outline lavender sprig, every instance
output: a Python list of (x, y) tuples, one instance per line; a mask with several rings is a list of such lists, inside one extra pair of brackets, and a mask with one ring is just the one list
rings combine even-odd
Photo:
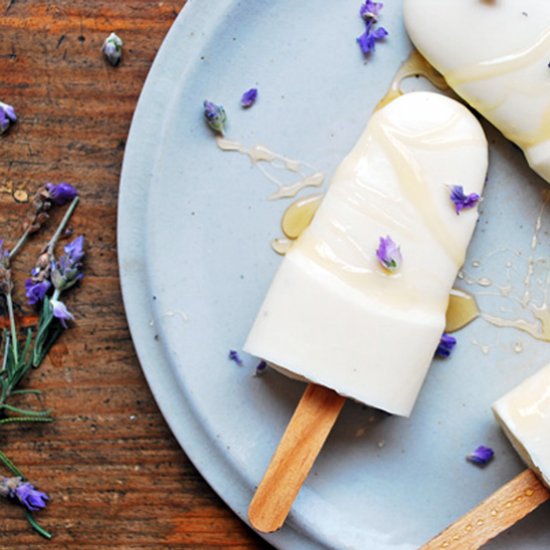
[[(75, 189), (69, 183), (47, 184), (40, 189), (33, 201), (33, 209), (27, 219), (22, 236), (10, 252), (0, 243), (0, 298), (4, 300), (9, 318), (9, 328), (0, 333), (0, 343), (3, 353), (0, 369), (0, 424), (34, 422), (53, 422), (50, 409), (39, 410), (21, 407), (10, 402), (12, 397), (26, 393), (39, 394), (38, 390), (16, 390), (18, 385), (33, 367), (37, 368), (59, 336), (67, 326), (67, 321), (74, 318), (60, 299), (60, 295), (82, 279), (82, 262), (84, 255), (84, 237), (78, 237), (64, 247), (64, 254), (59, 261), (55, 260), (55, 246), (66, 226), (79, 200)], [(11, 270), (11, 262), (27, 241), (28, 237), (41, 229), (49, 217), (48, 210), (54, 205), (63, 205), (71, 201), (56, 231), (42, 252), (25, 285), (28, 299), (31, 304), (41, 304), (42, 308), (37, 329), (28, 328), (24, 341), (20, 342), (15, 319), (12, 295), (13, 285)], [(0, 450), (0, 462), (13, 473), (13, 477), (0, 478), (0, 495), (17, 502), (25, 507), (27, 519), (32, 527), (44, 537), (51, 538), (51, 534), (40, 526), (32, 516), (32, 512), (44, 508), (48, 499), (46, 494), (36, 489), (23, 475), (4, 453)], [(48, 294), (53, 287), (51, 299)]]

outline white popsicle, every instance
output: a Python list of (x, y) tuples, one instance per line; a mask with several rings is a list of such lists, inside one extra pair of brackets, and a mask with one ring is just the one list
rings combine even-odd
[(536, 473), (546, 486), (550, 488), (550, 365), (547, 365), (507, 394), (494, 403), (493, 408), (494, 415), (514, 447), (526, 464)]
[(404, 11), (406, 27), (413, 43), (434, 67), (443, 74), (449, 85), (462, 97), (500, 130), (504, 135), (522, 148), (531, 167), (546, 180), (550, 181), (550, 2), (541, 0), (404, 0)]
[[(336, 170), (329, 189), (312, 223), (294, 244), (280, 266), (245, 344), (245, 351), (264, 359), (288, 375), (326, 386), (345, 396), (398, 415), (410, 414), (444, 328), (449, 292), (461, 265), (478, 216), (476, 207), (456, 214), (448, 186), (462, 185), (466, 193), (481, 193), (487, 171), (487, 143), (481, 127), (473, 115), (459, 103), (438, 94), (418, 92), (404, 95), (374, 114), (355, 147)], [(401, 268), (390, 274), (381, 267), (376, 256), (379, 238), (387, 235), (400, 245), (403, 258)]]

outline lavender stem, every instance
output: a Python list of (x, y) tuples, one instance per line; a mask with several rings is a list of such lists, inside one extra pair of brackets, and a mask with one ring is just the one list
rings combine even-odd
[(77, 195), (72, 201), (65, 214), (52, 238), (50, 240), (45, 250), (47, 251), (49, 257), (52, 258), (54, 257), (54, 250), (57, 243), (62, 233), (70, 219), (79, 201), (79, 197)]
[(23, 233), (23, 234), (17, 243), (14, 247), (14, 248), (10, 251), (9, 256), (10, 261), (19, 251), (25, 243), (30, 233), (30, 228)]
[(15, 363), (18, 364), (18, 347), (17, 334), (14, 316), (12, 297), (10, 291), (5, 295), (8, 308), (9, 317), (10, 321), (11, 335), (12, 340), (13, 352), (15, 359)]

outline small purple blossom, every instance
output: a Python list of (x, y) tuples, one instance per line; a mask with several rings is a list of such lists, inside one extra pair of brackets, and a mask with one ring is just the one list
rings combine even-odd
[(457, 216), (463, 209), (467, 209), (471, 208), (476, 205), (481, 196), (476, 193), (472, 193), (468, 195), (465, 194), (462, 186), (456, 185), (451, 187), (450, 198), (454, 205)]
[(36, 511), (45, 508), (49, 499), (49, 497), (43, 492), (38, 490), (30, 483), (26, 481), (23, 481), (21, 477), (4, 478), (0, 479), (0, 495), (6, 498), (10, 498), (16, 500), (23, 505), (30, 511)]
[(377, 20), (380, 11), (383, 7), (383, 3), (378, 2), (374, 2), (371, 0), (366, 0), (366, 2), (361, 6), (360, 11), (360, 17), (366, 21)]
[(4, 133), (8, 130), (12, 123), (14, 123), (17, 121), (17, 117), (13, 106), (12, 106), (0, 101), (0, 134)]
[(484, 466), (492, 460), (494, 456), (494, 451), (490, 448), (482, 445), (476, 448), (473, 452), (466, 456), (466, 460), (477, 465)]
[(258, 94), (258, 90), (255, 88), (251, 88), (242, 95), (241, 100), (241, 106), (245, 108), (248, 108), (252, 106), (255, 102), (257, 98)]
[(70, 184), (65, 182), (62, 182), (58, 184), (46, 183), (46, 190), (48, 194), (50, 200), (54, 203), (58, 205), (63, 205), (73, 200), (78, 195), (78, 191)]
[(376, 255), (381, 265), (387, 270), (393, 272), (399, 268), (402, 262), (402, 255), (399, 246), (394, 242), (390, 236), (384, 237), (380, 237), (379, 245), (376, 251)]
[(50, 302), (50, 307), (51, 305), (53, 316), (59, 319), (62, 325), (65, 329), (68, 328), (68, 322), (74, 320), (74, 316), (67, 308), (63, 302), (57, 299), (53, 298)]
[(243, 362), (241, 358), (236, 350), (230, 350), (228, 356), (229, 359), (237, 364), (237, 365), (242, 366)]
[(366, 29), (364, 33), (356, 39), (364, 55), (367, 56), (375, 50), (376, 42), (384, 39), (388, 34), (387, 30), (383, 27), (381, 27), (374, 29), (374, 25), (372, 20), (367, 22)]
[(74, 265), (81, 262), (84, 257), (84, 236), (80, 235), (64, 247), (64, 251), (70, 260), (71, 264)]
[(107, 60), (112, 66), (116, 66), (120, 63), (122, 55), (122, 50), (123, 42), (121, 38), (113, 32), (105, 39), (102, 47), (102, 51), (104, 55)]
[(435, 353), (436, 356), (444, 358), (448, 358), (450, 355), (457, 342), (456, 338), (446, 333), (443, 333)]
[(204, 110), (204, 116), (208, 125), (215, 131), (223, 135), (224, 133), (225, 127), (227, 120), (227, 116), (224, 108), (220, 105), (216, 105), (215, 103), (205, 100), (203, 104)]
[(42, 302), (48, 291), (51, 287), (50, 281), (46, 280), (35, 282), (30, 278), (25, 281), (26, 294), (28, 305), (35, 305)]

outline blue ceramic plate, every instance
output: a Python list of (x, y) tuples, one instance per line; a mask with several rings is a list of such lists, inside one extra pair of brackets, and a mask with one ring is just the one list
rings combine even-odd
[[(411, 48), (402, 23), (400, 1), (387, 1), (382, 20), (390, 35), (366, 63), (354, 41), (364, 27), (358, 15), (360, 1), (266, 0), (201, 2), (190, 0), (167, 36), (144, 87), (133, 122), (124, 161), (119, 208), (119, 257), (125, 306), (138, 355), (154, 395), (177, 440), (208, 482), (245, 522), (247, 506), (304, 387), (273, 372), (254, 377), (255, 358), (247, 357), (240, 367), (226, 359), (230, 349), (240, 349), (280, 259), (269, 247), (289, 200), (267, 201), (274, 186), (245, 155), (221, 152), (201, 117), (204, 98), (224, 104), (229, 117), (228, 136), (249, 145), (260, 143), (326, 174), (326, 181), (362, 131), (373, 108)], [(278, 548), (412, 549), (421, 544), (517, 474), (524, 467), (492, 419), (489, 404), (550, 359), (550, 346), (514, 329), (499, 329), (480, 318), (458, 333), (459, 343), (451, 360), (434, 362), (411, 419), (397, 418), (348, 402), (282, 530), (266, 539)], [(481, 217), (459, 285), (475, 293), (485, 312), (513, 319), (530, 314), (519, 303), (527, 288), (531, 301), (542, 300), (548, 273), (550, 212), (542, 210), (547, 185), (529, 170), (521, 154), (486, 123), (491, 149), (491, 165)], [(500, 549), (550, 548), (547, 505), (488, 546)], [(464, 456), (480, 444), (493, 446), (497, 458), (483, 470), (466, 462)], [(260, 90), (257, 104), (246, 112), (238, 105), (242, 92), (254, 86)], [(537, 215), (542, 224), (532, 249)], [(534, 273), (525, 283), (530, 257)], [(278, 169), (276, 177), (291, 178), (292, 174)]]

